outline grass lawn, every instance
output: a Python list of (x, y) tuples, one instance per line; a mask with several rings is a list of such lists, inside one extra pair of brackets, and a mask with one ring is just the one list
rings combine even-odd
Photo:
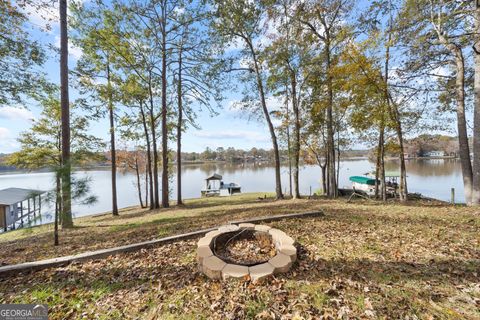
[(133, 208), (122, 211), (120, 217), (101, 216), (77, 219), (75, 229), (61, 232), (61, 246), (54, 249), (50, 225), (0, 235), (2, 250), (1, 262), (5, 264), (38, 259), (131, 243), (221, 224), (228, 221), (242, 218), (322, 209), (326, 217), (285, 220), (268, 224), (287, 232), (299, 242), (299, 260), (290, 272), (257, 284), (246, 281), (214, 282), (198, 272), (195, 260), (196, 240), (181, 241), (146, 250), (121, 254), (107, 258), (0, 279), (0, 303), (48, 303), (52, 319), (72, 318), (113, 319), (135, 318), (142, 319), (322, 319), (352, 318), (369, 319), (480, 319), (480, 214), (477, 209), (429, 203), (412, 202), (405, 205), (358, 201), (347, 204), (344, 200), (257, 200), (258, 194), (245, 194), (237, 197), (188, 200), (186, 207), (151, 212)]

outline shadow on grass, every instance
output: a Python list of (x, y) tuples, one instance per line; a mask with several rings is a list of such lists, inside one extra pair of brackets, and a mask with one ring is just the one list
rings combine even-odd
[[(388, 209), (383, 212), (374, 212), (366, 211), (363, 209), (345, 209), (324, 207), (326, 208), (322, 208), (326, 214), (324, 218), (327, 221), (337, 221), (347, 223), (369, 223), (391, 225), (418, 225), (424, 228), (431, 228), (432, 226), (441, 227), (452, 227), (452, 225), (466, 226), (471, 225), (475, 225), (480, 223), (480, 217), (475, 217), (471, 215), (459, 215), (451, 214), (447, 215), (443, 214), (432, 214), (431, 212), (427, 214), (412, 215), (408, 207), (405, 208), (405, 216), (398, 212), (389, 214)], [(397, 206), (396, 210), (399, 210)]]
[[(101, 227), (110, 227), (110, 231), (114, 232), (128, 230), (143, 227), (155, 226), (173, 224), (196, 225), (198, 230), (203, 227), (209, 227), (224, 224), (230, 221), (244, 217), (258, 217), (262, 215), (274, 215), (286, 213), (295, 213), (310, 209), (312, 207), (307, 203), (304, 204), (300, 203), (292, 204), (276, 202), (265, 202), (265, 205), (259, 205), (254, 207), (248, 208), (241, 207), (237, 208), (221, 209), (214, 206), (208, 207), (210, 210), (206, 212), (188, 216), (168, 217), (163, 217), (158, 214), (158, 218), (150, 221), (136, 222), (122, 225), (106, 224), (101, 225)], [(264, 202), (257, 202), (258, 204), (262, 204)], [(125, 220), (129, 217), (125, 216)]]
[[(284, 202), (260, 203), (256, 206), (247, 208), (243, 207), (225, 208), (210, 207), (208, 211), (201, 214), (189, 216), (165, 217), (158, 214), (155, 219), (150, 221), (140, 221), (123, 224), (104, 224), (100, 226), (76, 228), (65, 232), (61, 230), (60, 235), (61, 246), (53, 247), (53, 233), (44, 233), (4, 244), (4, 251), (11, 253), (0, 258), (0, 262), (4, 265), (31, 261), (79, 253), (140, 242), (221, 225), (233, 220), (239, 220), (247, 218), (297, 212), (301, 212), (310, 208), (308, 203), (289, 204)], [(13, 252), (17, 248), (28, 248), (30, 254), (26, 255)]]
[[(94, 268), (75, 267), (71, 270), (59, 268), (45, 273), (20, 275), (12, 279), (16, 285), (14, 290), (27, 289), (22, 295), (27, 296), (33, 291), (55, 291), (61, 298), (62, 292), (78, 292), (84, 299), (93, 296), (98, 299), (104, 294), (113, 294), (119, 290), (136, 290), (140, 288), (155, 290), (160, 287), (152, 282), (161, 281), (161, 287), (177, 290), (211, 280), (203, 276), (198, 270), (195, 262), (179, 263), (170, 264), (169, 261), (178, 260), (194, 251), (194, 246), (188, 246), (182, 251), (173, 256), (167, 252), (163, 252), (163, 256), (159, 256), (159, 263), (153, 263), (150, 259), (147, 264), (142, 261), (142, 253), (124, 257), (131, 262), (124, 267), (118, 267), (118, 263), (111, 263), (111, 260), (104, 260)], [(310, 282), (321, 281), (329, 282), (338, 278), (349, 279), (367, 284), (383, 285), (394, 285), (399, 282), (412, 281), (421, 281), (454, 285), (459, 282), (472, 281), (479, 281), (474, 273), (480, 269), (480, 261), (470, 260), (463, 261), (451, 259), (426, 263), (410, 263), (403, 261), (376, 261), (365, 259), (359, 259), (311, 260), (302, 252), (296, 266), (288, 273), (277, 277), (295, 280), (306, 280)], [(11, 286), (8, 278), (0, 280), (0, 285), (7, 289)], [(29, 299), (22, 298), (16, 302), (29, 302)], [(299, 261), (306, 270), (298, 270)], [(46, 303), (38, 299), (35, 303)], [(296, 275), (292, 277), (292, 270)]]
[(118, 221), (152, 215), (161, 214), (166, 212), (173, 213), (177, 211), (183, 210), (187, 211), (190, 210), (206, 208), (212, 208), (222, 206), (245, 205), (266, 202), (274, 202), (274, 198), (268, 198), (260, 200), (256, 198), (237, 198), (234, 196), (228, 199), (222, 198), (221, 200), (217, 197), (211, 199), (207, 198), (203, 198), (200, 200), (185, 200), (184, 204), (180, 206), (172, 206), (168, 208), (160, 208), (152, 210), (145, 208), (138, 208), (141, 212), (121, 214), (115, 218), (110, 214), (101, 214), (90, 218), (96, 222), (109, 221)]
[(412, 281), (432, 281), (442, 283), (449, 283), (461, 281), (478, 281), (477, 275), (480, 270), (480, 260), (470, 259), (457, 259), (431, 260), (426, 263), (416, 263), (404, 261), (378, 261), (367, 259), (321, 259), (315, 260), (310, 258), (305, 248), (300, 246), (299, 249), (299, 257), (296, 267), (300, 264), (307, 270), (301, 271), (294, 269), (296, 272), (295, 280), (302, 280), (315, 281), (328, 279), (332, 279), (339, 276), (361, 282), (372, 282), (379, 284), (391, 285), (397, 282)]

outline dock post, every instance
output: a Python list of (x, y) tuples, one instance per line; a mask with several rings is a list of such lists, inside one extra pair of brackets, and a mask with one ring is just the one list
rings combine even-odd
[[(23, 217), (23, 201), (20, 202), (20, 207), (21, 223), (21, 224), (22, 229), (24, 224)], [(17, 209), (18, 211), (18, 208)]]
[(31, 198), (27, 199), (28, 209), (27, 215), (28, 219), (29, 224), (30, 222), (31, 217), (30, 216), (31, 212), (30, 199)]
[(451, 188), (451, 203), (454, 204), (455, 204), (455, 188)]

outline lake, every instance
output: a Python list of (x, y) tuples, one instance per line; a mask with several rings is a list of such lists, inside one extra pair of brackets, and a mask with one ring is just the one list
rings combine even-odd
[[(183, 169), (183, 198), (196, 198), (200, 196), (200, 191), (204, 185), (204, 179), (215, 172), (222, 175), (225, 182), (236, 182), (242, 186), (242, 192), (273, 192), (275, 187), (273, 166), (269, 164), (228, 164), (224, 163), (210, 164), (185, 165)], [(465, 202), (464, 197), (460, 161), (452, 159), (427, 159), (423, 160), (407, 160), (407, 177), (409, 192), (418, 192), (425, 196), (450, 201), (450, 188), (456, 188), (456, 202)], [(91, 180), (91, 188), (98, 198), (97, 202), (90, 206), (82, 206), (74, 204), (72, 209), (76, 217), (105, 212), (110, 210), (111, 206), (110, 171), (106, 170), (78, 171), (74, 174), (80, 177), (88, 176)], [(14, 187), (47, 190), (51, 189), (53, 185), (53, 174), (49, 172), (28, 173), (16, 172), (0, 174), (0, 189)], [(135, 183), (135, 175), (131, 173), (118, 173), (117, 183), (118, 189), (118, 204), (120, 208), (126, 207), (138, 204), (138, 195)], [(349, 177), (353, 175), (361, 175), (374, 170), (374, 164), (364, 159), (359, 160), (345, 160), (340, 163), (339, 187), (350, 187)], [(302, 166), (300, 174), (300, 185), (301, 193), (307, 195), (320, 189), (321, 172), (319, 166)], [(282, 167), (282, 188), (288, 191), (288, 167)], [(398, 161), (386, 161), (386, 171), (398, 171)], [(51, 211), (44, 206), (42, 223), (51, 222)], [(171, 182), (171, 198), (176, 200), (176, 181), (174, 176)]]

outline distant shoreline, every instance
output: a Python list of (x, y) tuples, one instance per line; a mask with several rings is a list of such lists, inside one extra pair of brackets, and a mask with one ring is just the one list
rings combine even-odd
[[(419, 156), (417, 157), (406, 157), (405, 160), (440, 160), (451, 159), (455, 160), (460, 159), (459, 157), (451, 156), (441, 156), (429, 157)], [(401, 158), (397, 157), (385, 157), (385, 160), (398, 160)]]
[[(182, 165), (188, 166), (193, 165), (214, 165), (233, 164), (231, 165), (247, 164), (274, 165), (273, 161), (239, 161), (233, 162), (221, 160), (201, 160), (197, 161), (182, 161)], [(52, 170), (48, 168), (33, 170), (18, 169), (9, 167), (0, 167), (0, 176), (12, 174), (33, 173), (45, 173), (52, 172)], [(408, 161), (415, 160), (458, 160), (459, 157), (445, 156), (443, 157), (426, 157), (404, 158)], [(73, 171), (84, 171), (107, 170), (111, 167), (107, 164), (103, 165), (97, 165), (84, 168), (78, 167), (73, 168)], [(365, 156), (353, 156), (351, 157), (347, 157), (341, 158), (341, 161), (349, 161), (368, 160), (374, 162)], [(398, 161), (399, 157), (386, 157), (385, 160), (392, 161)], [(282, 161), (282, 166), (288, 165), (286, 161)], [(176, 162), (172, 162), (172, 165), (176, 166)], [(305, 163), (300, 165), (306, 165)], [(120, 171), (121, 167), (118, 168)]]

